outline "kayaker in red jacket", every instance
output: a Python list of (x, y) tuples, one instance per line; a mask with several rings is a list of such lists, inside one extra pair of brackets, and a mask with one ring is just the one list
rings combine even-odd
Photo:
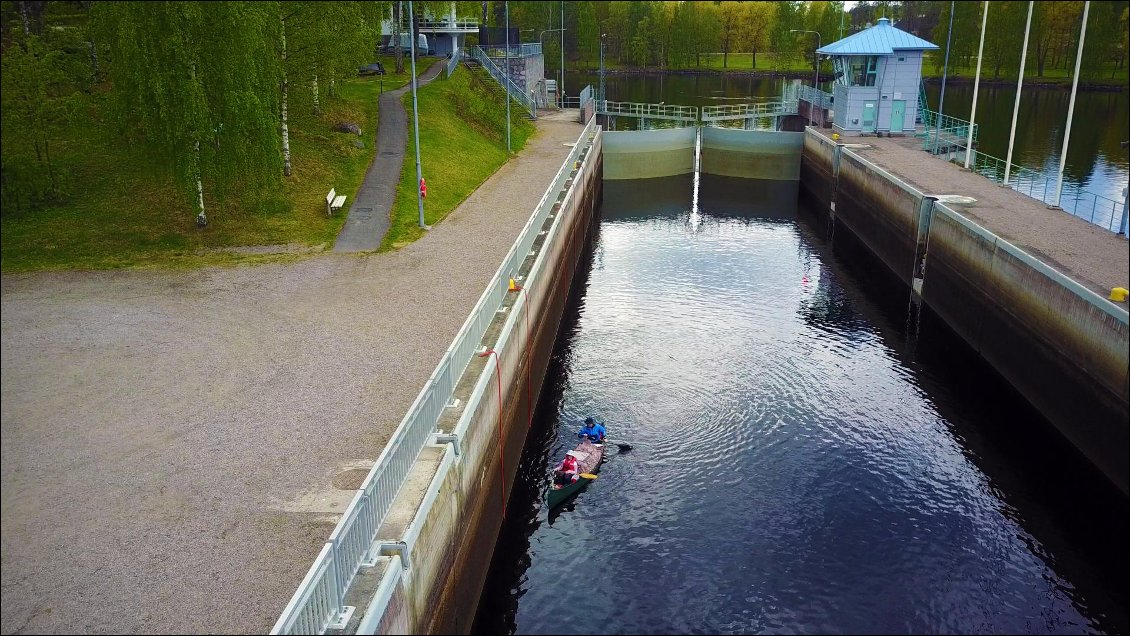
[(559, 466), (558, 470), (558, 474), (561, 478), (558, 483), (571, 483), (576, 481), (579, 468), (576, 457), (571, 454), (567, 454)]

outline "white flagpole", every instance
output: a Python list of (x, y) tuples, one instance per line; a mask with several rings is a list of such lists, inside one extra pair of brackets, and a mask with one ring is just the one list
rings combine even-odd
[(1068, 148), (1071, 129), (1082, 55), (1084, 46), (1090, 0), (1086, 0), (1084, 7), (1080, 38), (1077, 53), (1077, 58), (1075, 68), (1064, 140), (1060, 161), (1054, 207), (1060, 207), (1061, 196), (1063, 181), (1063, 176)]
[(964, 167), (969, 170), (974, 151), (972, 147), (978, 97), (979, 81), (983, 56), (983, 49), (985, 38), (989, 0), (984, 1), (983, 19), (980, 42), (979, 46), (974, 89), (972, 101), (971, 117), (967, 139)]
[(1033, 10), (1034, 2), (1030, 1), (1029, 4), (1022, 54), (1013, 114), (1008, 148), (1006, 160), (1004, 179), (1003, 185), (1008, 185), (1011, 169), (1011, 160), (1013, 153), (1014, 140), (1017, 122), (1018, 110), (1021, 97), (1023, 79), (1025, 70), (1026, 56)]

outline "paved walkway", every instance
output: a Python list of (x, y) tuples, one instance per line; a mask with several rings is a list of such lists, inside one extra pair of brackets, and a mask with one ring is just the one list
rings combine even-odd
[[(378, 125), (376, 137), (376, 156), (367, 171), (361, 187), (354, 196), (347, 218), (335, 242), (334, 252), (372, 251), (378, 249), (389, 227), (391, 208), (394, 202), (407, 147), (408, 133), (407, 116), (401, 97), (412, 88), (410, 81), (406, 86), (382, 94), (379, 100)], [(440, 60), (435, 62), (418, 77), (417, 87), (426, 85), (444, 70), (444, 62)]]
[(973, 197), (978, 201), (968, 206), (954, 206), (957, 211), (1104, 297), (1115, 287), (1130, 287), (1130, 251), (1125, 238), (1063, 211), (1049, 209), (1044, 203), (972, 173), (921, 150), (921, 140), (910, 137), (896, 138), (846, 138), (852, 143), (870, 144), (870, 149), (855, 148), (851, 150), (901, 178), (927, 194), (955, 194)]
[(155, 632), (266, 633), (289, 600), (372, 461), (376, 458), (486, 285), (582, 129), (576, 123), (542, 120), (528, 146), (419, 241), (395, 252), (365, 255), (321, 254), (296, 263), (180, 271), (58, 272), (0, 276), (0, 448), (2, 551), (0, 633)]

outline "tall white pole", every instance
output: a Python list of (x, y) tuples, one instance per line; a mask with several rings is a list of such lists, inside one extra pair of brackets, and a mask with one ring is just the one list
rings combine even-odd
[(559, 71), (560, 79), (559, 85), (557, 88), (557, 93), (561, 101), (561, 106), (564, 107), (564, 34), (565, 30), (564, 23), (564, 13), (563, 0), (560, 1), (560, 25), (561, 29), (560, 36), (560, 67)]
[(1054, 207), (1060, 207), (1061, 196), (1063, 181), (1063, 176), (1068, 148), (1071, 129), (1082, 55), (1084, 46), (1090, 0), (1086, 0), (1084, 7), (1080, 37), (1069, 105), (1064, 141), (1060, 161)]
[(1011, 159), (1013, 154), (1014, 138), (1016, 129), (1018, 114), (1018, 109), (1021, 98), (1022, 86), (1025, 70), (1026, 56), (1034, 2), (1030, 1), (1029, 3), (1027, 20), (1026, 25), (1017, 87), (1015, 99), (1008, 147), (1003, 185), (1008, 185), (1011, 169)]
[(505, 29), (506, 35), (505, 66), (505, 77), (504, 92), (506, 103), (507, 133), (507, 147), (508, 153), (511, 152), (511, 123), (510, 102), (509, 87), (511, 72), (509, 53), (510, 44), (509, 33), (509, 25), (508, 0), (505, 4)]
[(972, 146), (977, 108), (979, 81), (981, 70), (983, 51), (987, 21), (987, 17), (989, 5), (989, 0), (985, 0), (983, 11), (983, 19), (980, 42), (979, 46), (974, 88), (971, 111), (971, 117), (967, 139), (964, 167), (969, 170), (972, 157), (974, 152)]
[(946, 49), (939, 103), (939, 109), (935, 123), (935, 140), (933, 153), (938, 155), (938, 150), (940, 138), (940, 130), (943, 118), (944, 110), (944, 100), (947, 76), (948, 76), (948, 62), (950, 54), (952, 35), (952, 30), (955, 8), (955, 2), (951, 0), (949, 23), (947, 35)]
[(411, 61), (413, 109), (413, 122), (415, 145), (416, 171), (417, 179), (418, 223), (420, 228), (425, 228), (424, 207), (423, 198), (420, 186), (423, 178), (422, 174), (420, 150), (417, 96), (417, 81), (415, 60), (416, 40), (413, 36), (414, 15), (412, 1), (409, 0), (408, 4), (410, 21), (409, 26)]

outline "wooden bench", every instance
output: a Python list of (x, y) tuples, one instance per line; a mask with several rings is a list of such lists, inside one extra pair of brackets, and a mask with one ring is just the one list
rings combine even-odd
[(335, 189), (331, 189), (326, 196), (327, 215), (332, 215), (334, 211), (339, 210), (342, 208), (347, 197), (343, 195), (336, 195)]

